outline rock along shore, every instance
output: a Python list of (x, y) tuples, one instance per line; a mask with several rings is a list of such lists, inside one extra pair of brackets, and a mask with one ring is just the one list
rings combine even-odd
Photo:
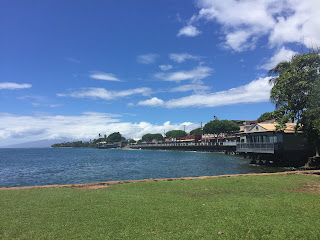
[(93, 190), (105, 188), (112, 185), (119, 184), (128, 183), (151, 182), (165, 181), (186, 180), (206, 179), (217, 178), (228, 177), (251, 176), (255, 176), (278, 175), (306, 175), (311, 174), (315, 175), (320, 176), (320, 170), (306, 170), (304, 171), (291, 171), (272, 173), (255, 173), (241, 174), (225, 175), (209, 176), (193, 177), (171, 178), (148, 179), (136, 180), (111, 181), (105, 182), (99, 182), (79, 184), (56, 185), (44, 185), (36, 186), (14, 187), (0, 187), (0, 190), (8, 190), (29, 189), (52, 188), (69, 188), (89, 190)]

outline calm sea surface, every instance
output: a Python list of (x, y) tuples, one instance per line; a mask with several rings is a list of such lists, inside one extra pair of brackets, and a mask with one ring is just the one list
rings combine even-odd
[(155, 178), (195, 177), (200, 176), (232, 174), (259, 172), (270, 172), (281, 171), (281, 169), (258, 166), (248, 164), (250, 160), (237, 156), (232, 156), (219, 153), (184, 152), (164, 151), (129, 150), (111, 149), (71, 148), (45, 148), (43, 149), (0, 149), (0, 187), (27, 186), (55, 184), (70, 184), (120, 180), (131, 180)]

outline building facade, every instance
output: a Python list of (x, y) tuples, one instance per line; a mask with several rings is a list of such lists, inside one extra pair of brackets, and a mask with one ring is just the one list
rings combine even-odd
[(238, 153), (247, 154), (254, 157), (269, 159), (275, 159), (287, 162), (289, 161), (297, 163), (301, 161), (305, 161), (308, 156), (312, 155), (312, 150), (306, 139), (303, 135), (301, 131), (295, 131), (296, 123), (287, 123), (285, 131), (276, 131), (277, 123), (269, 123), (264, 122), (262, 123), (258, 123), (245, 127), (243, 132), (239, 133), (237, 139), (237, 143), (236, 150)]

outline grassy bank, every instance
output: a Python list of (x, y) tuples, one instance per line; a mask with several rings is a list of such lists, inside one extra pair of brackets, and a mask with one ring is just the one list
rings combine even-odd
[(272, 175), (270, 176), (242, 176), (238, 177), (192, 180), (183, 180), (159, 182), (147, 182), (120, 184), (97, 190), (83, 190), (67, 188), (45, 189), (0, 190), (0, 239), (7, 239), (19, 238), (24, 239), (154, 239), (287, 239), (320, 239), (320, 177), (311, 175)]

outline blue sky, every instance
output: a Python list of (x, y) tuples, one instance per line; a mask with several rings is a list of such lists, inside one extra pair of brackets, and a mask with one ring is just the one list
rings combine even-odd
[(214, 114), (220, 119), (239, 119), (254, 120), (267, 111), (274, 111), (274, 106), (269, 100), (270, 85), (267, 71), (281, 61), (288, 60), (297, 52), (320, 45), (320, 2), (316, 0), (297, 1), (293, 0), (241, 0), (199, 0), (191, 1), (169, 0), (154, 1), (142, 0), (138, 1), (120, 0), (96, 1), (12, 1), (0, 1), (0, 146), (23, 142), (64, 137), (84, 140), (97, 137), (99, 133), (106, 135), (119, 130), (126, 138), (138, 138), (149, 132), (155, 133), (184, 128), (189, 131), (213, 119)]

